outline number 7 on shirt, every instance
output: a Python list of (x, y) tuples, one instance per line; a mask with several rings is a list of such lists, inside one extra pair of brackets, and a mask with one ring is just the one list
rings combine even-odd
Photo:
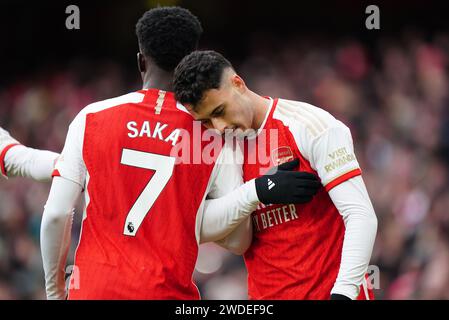
[(123, 149), (121, 160), (121, 164), (156, 171), (132, 207), (127, 216), (125, 223), (123, 234), (129, 236), (135, 236), (141, 224), (156, 200), (172, 176), (176, 158), (152, 153), (145, 152), (128, 149)]

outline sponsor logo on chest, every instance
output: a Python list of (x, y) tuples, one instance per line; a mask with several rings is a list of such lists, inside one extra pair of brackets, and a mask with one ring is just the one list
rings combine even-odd
[(259, 232), (272, 227), (292, 221), (298, 219), (298, 214), (296, 206), (294, 204), (282, 205), (266, 205), (260, 204), (256, 210), (252, 215), (254, 230), (255, 232)]

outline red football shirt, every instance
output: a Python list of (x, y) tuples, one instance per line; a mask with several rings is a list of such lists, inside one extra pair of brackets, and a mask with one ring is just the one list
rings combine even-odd
[[(85, 108), (72, 122), (62, 156), (56, 165), (55, 174), (78, 183), (85, 188), (86, 204), (79, 243), (76, 253), (69, 294), (69, 299), (199, 299), (199, 293), (192, 280), (198, 249), (196, 234), (197, 213), (205, 196), (214, 166), (214, 162), (194, 161), (176, 162), (182, 154), (173, 155), (173, 147), (185, 144), (180, 150), (193, 156), (194, 126), (193, 118), (175, 101), (173, 93), (149, 89), (93, 104)], [(212, 160), (219, 154), (212, 154)], [(200, 149), (206, 142), (201, 142)]]
[[(325, 111), (306, 104), (279, 99), (274, 100), (267, 118), (257, 136), (248, 138), (243, 145), (245, 158), (243, 169), (245, 182), (263, 174), (272, 167), (296, 158), (300, 159), (300, 166), (297, 170), (309, 172), (319, 176), (324, 186), (309, 203), (303, 204), (273, 205), (260, 205), (252, 215), (254, 235), (252, 245), (244, 256), (248, 272), (249, 299), (329, 299), (332, 288), (336, 280), (340, 265), (345, 229), (343, 219), (327, 193), (333, 187), (351, 178), (361, 174), (358, 163), (354, 156), (351, 138), (346, 135), (347, 128)], [(332, 125), (343, 133), (341, 137), (333, 136), (329, 137), (327, 128)], [(364, 298), (365, 291), (362, 287), (360, 298)]]

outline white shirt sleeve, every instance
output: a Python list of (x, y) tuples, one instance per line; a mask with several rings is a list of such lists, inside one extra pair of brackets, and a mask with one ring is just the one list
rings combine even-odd
[(59, 158), (57, 159), (53, 176), (59, 176), (72, 181), (78, 184), (83, 188), (85, 187), (86, 171), (86, 167), (82, 155), (83, 144), (86, 118), (85, 112), (81, 111), (70, 125), (63, 150)]
[(4, 130), (1, 126), (0, 129), (0, 175), (6, 178), (8, 178), (6, 165), (5, 160), (6, 154), (12, 149), (16, 147), (21, 145), (16, 139), (12, 138), (8, 131)]
[(70, 245), (72, 224), (73, 220), (73, 209), (82, 189), (80, 185), (69, 180), (59, 177), (54, 177), (49, 196), (44, 211), (42, 219), (40, 237), (41, 251), (45, 276), (45, 282), (47, 297), (49, 300), (62, 299), (66, 299), (65, 274), (66, 261)]
[(328, 191), (340, 183), (353, 177), (362, 174), (357, 160), (355, 156), (352, 139), (349, 129), (342, 124), (328, 128), (324, 133), (312, 139), (310, 149), (310, 164), (317, 172), (323, 185)]
[(252, 221), (250, 217), (245, 218), (230, 234), (220, 240), (214, 242), (224, 248), (237, 255), (243, 255), (247, 251), (251, 244), (253, 235)]
[(200, 243), (215, 241), (219, 245), (237, 254), (241, 254), (249, 247), (252, 237), (252, 225), (249, 217), (256, 208), (259, 203), (256, 192), (254, 180), (248, 182), (243, 184), (242, 170), (243, 156), (239, 147), (228, 141), (226, 141), (221, 154), (217, 160), (216, 167), (213, 173), (211, 187), (204, 205), (204, 211), (201, 222)]
[(260, 203), (257, 197), (254, 180), (250, 180), (225, 196), (215, 199), (210, 199), (206, 200), (205, 209), (201, 233), (201, 242), (216, 241), (220, 240), (227, 236), (241, 223), (249, 217), (252, 212), (256, 209), (258, 204)]
[(356, 300), (359, 293), (360, 286), (364, 280), (370, 260), (377, 228), (377, 219), (361, 176), (361, 171), (355, 155), (350, 130), (340, 122), (336, 121), (324, 132), (312, 140), (310, 147), (310, 163), (317, 172), (331, 199), (343, 218), (345, 226), (345, 233), (342, 252), (341, 263), (337, 279), (331, 293), (339, 293)]
[(85, 112), (81, 111), (72, 122), (69, 127), (64, 148), (56, 163), (53, 176), (55, 176), (45, 208), (42, 220), (41, 229), (41, 249), (44, 266), (47, 295), (48, 299), (65, 299), (66, 296), (64, 279), (66, 259), (69, 248), (74, 205), (85, 185), (86, 173), (86, 168), (82, 156), (82, 152), (85, 123)]
[(59, 156), (59, 154), (50, 151), (33, 149), (22, 145), (17, 145), (6, 152), (4, 159), (4, 165), (6, 173), (8, 177), (21, 177), (30, 178), (34, 180), (42, 182), (51, 180), (52, 174), (56, 161)]
[(12, 177), (21, 177), (30, 178), (39, 181), (47, 181), (51, 180), (51, 176), (53, 171), (55, 162), (59, 154), (50, 151), (42, 150), (38, 150), (26, 147), (21, 144), (9, 134), (9, 132), (0, 127), (0, 165), (1, 173), (5, 178)]
[(357, 176), (340, 184), (329, 191), (329, 195), (343, 218), (345, 226), (345, 234), (342, 252), (342, 260), (337, 278), (331, 293), (336, 293), (344, 295), (352, 299), (356, 299), (359, 293), (360, 286), (364, 281), (375, 240), (377, 229), (377, 218), (364, 183), (361, 176)]

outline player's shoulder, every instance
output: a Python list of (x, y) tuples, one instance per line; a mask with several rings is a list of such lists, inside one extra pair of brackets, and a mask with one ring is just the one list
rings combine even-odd
[(83, 128), (86, 120), (86, 116), (89, 114), (100, 112), (104, 110), (125, 104), (130, 103), (137, 103), (142, 101), (144, 97), (144, 94), (137, 91), (138, 92), (134, 92), (128, 93), (123, 95), (92, 103), (83, 108), (75, 117), (69, 126), (72, 127)]
[(313, 137), (317, 137), (331, 129), (337, 129), (350, 130), (344, 123), (337, 119), (330, 113), (322, 108), (313, 105), (305, 102), (282, 99), (278, 99), (278, 102), (272, 118), (280, 120), (288, 126), (295, 125), (300, 129), (305, 131)]
[(78, 125), (82, 125), (85, 121), (87, 115), (90, 114), (100, 112), (111, 108), (130, 103), (138, 103), (143, 101), (144, 95), (142, 92), (136, 91), (137, 92), (132, 92), (119, 96), (99, 101), (91, 103), (83, 108), (76, 116), (72, 122), (70, 126)]
[(126, 104), (131, 103), (138, 103), (142, 101), (145, 95), (141, 92), (137, 91), (136, 92), (132, 92), (119, 96), (100, 101), (95, 102), (88, 105), (81, 110), (80, 114), (96, 113), (107, 109)]

